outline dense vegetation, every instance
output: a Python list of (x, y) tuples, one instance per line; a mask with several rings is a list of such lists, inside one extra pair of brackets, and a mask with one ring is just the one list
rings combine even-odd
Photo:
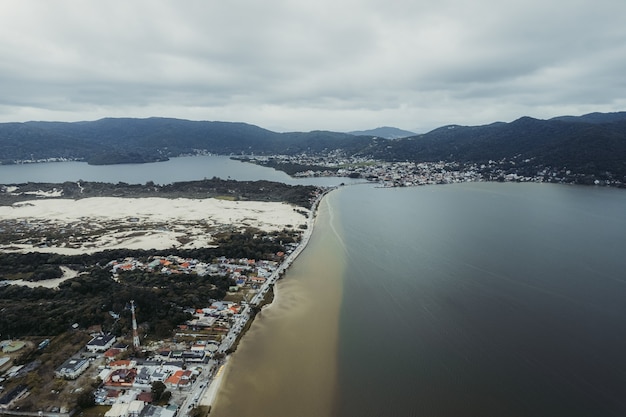
[(139, 151), (137, 150), (126, 152), (118, 150), (109, 150), (95, 153), (87, 157), (86, 160), (90, 165), (108, 165), (134, 163), (142, 163), (166, 161), (168, 158), (153, 150)]
[[(102, 325), (105, 330), (121, 335), (130, 331), (130, 311), (127, 304), (131, 299), (136, 301), (138, 321), (145, 323), (147, 332), (157, 337), (168, 336), (172, 329), (189, 318), (182, 310), (186, 307), (206, 307), (211, 299), (222, 299), (232, 282), (229, 278), (221, 276), (175, 275), (166, 275), (144, 271), (131, 271), (122, 273), (118, 281), (112, 279), (110, 269), (104, 266), (112, 260), (120, 260), (130, 257), (145, 261), (151, 256), (164, 256), (173, 255), (208, 262), (219, 256), (256, 259), (272, 259), (278, 251), (285, 250), (283, 245), (294, 241), (294, 234), (286, 231), (277, 233), (270, 238), (261, 236), (251, 229), (241, 233), (223, 233), (216, 238), (220, 247), (189, 250), (147, 251), (129, 250), (116, 250), (71, 256), (39, 253), (0, 253), (1, 279), (26, 278), (40, 269), (53, 269), (65, 264), (86, 273), (62, 283), (58, 289), (35, 288), (13, 285), (0, 286), (0, 334), (16, 337), (27, 335), (57, 335), (69, 329), (75, 323), (84, 328), (94, 325)], [(121, 316), (118, 321), (109, 311)]]
[[(265, 160), (254, 160), (253, 162), (263, 166), (275, 169), (284, 172), (289, 175), (293, 175), (300, 172), (311, 171), (329, 171), (336, 172), (340, 168), (332, 167), (328, 167), (321, 165), (317, 165), (303, 164), (291, 162), (286, 162), (273, 158), (269, 158)], [(240, 157), (236, 158), (232, 158), (246, 162), (251, 160), (245, 157)]]
[[(61, 184), (47, 183), (32, 183), (18, 184), (20, 193), (59, 190), (63, 190), (63, 198), (82, 198), (104, 196), (110, 196), (131, 198), (140, 197), (187, 198), (207, 198), (214, 197), (241, 200), (280, 202), (285, 202), (303, 207), (309, 208), (318, 188), (314, 186), (292, 185), (268, 181), (246, 181), (224, 180), (216, 178), (196, 181), (190, 181), (161, 185), (150, 182), (146, 184), (135, 184), (119, 183), (115, 184), (98, 182), (66, 182)], [(15, 195), (11, 193), (2, 192), (0, 186), (0, 205), (9, 205), (19, 201), (30, 200), (33, 196), (27, 194)]]
[(368, 136), (374, 136), (389, 139), (396, 139), (413, 136), (417, 133), (413, 132), (400, 129), (393, 127), (383, 126), (385, 127), (378, 127), (378, 128), (361, 131), (354, 131), (348, 132), (355, 135)]

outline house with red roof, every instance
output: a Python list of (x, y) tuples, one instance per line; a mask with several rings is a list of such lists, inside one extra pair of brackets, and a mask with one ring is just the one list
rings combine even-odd
[(127, 360), (119, 360), (117, 361), (113, 361), (109, 363), (109, 367), (112, 369), (131, 369), (137, 366), (135, 361)]
[(103, 354), (107, 362), (109, 362), (114, 361), (116, 356), (120, 354), (122, 351), (121, 349), (115, 348), (110, 348)]
[(165, 384), (173, 388), (181, 386), (185, 386), (189, 385), (192, 381), (191, 382), (192, 371), (188, 370), (179, 370), (174, 372), (170, 377), (166, 379)]

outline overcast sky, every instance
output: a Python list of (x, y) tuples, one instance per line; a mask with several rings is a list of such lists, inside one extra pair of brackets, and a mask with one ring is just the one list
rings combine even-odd
[(285, 0), (92, 0), (59, 1), (3, 0), (0, 6), (0, 122), (36, 120), (80, 121), (111, 117), (172, 117), (196, 120), (242, 121), (274, 130), (328, 130), (345, 131), (390, 126), (422, 132), (447, 124), (473, 125), (512, 120), (525, 115), (543, 119), (561, 115), (626, 110), (626, 0), (321, 0), (309, 1)]

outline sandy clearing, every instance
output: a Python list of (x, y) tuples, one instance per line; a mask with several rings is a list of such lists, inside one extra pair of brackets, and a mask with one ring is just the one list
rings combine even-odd
[(155, 221), (165, 221), (176, 219), (189, 221), (198, 220), (209, 220), (223, 224), (247, 220), (256, 223), (257, 227), (276, 227), (281, 228), (287, 225), (302, 224), (306, 223), (306, 218), (293, 210), (296, 207), (286, 203), (239, 201), (232, 201), (209, 198), (205, 199), (172, 199), (151, 197), (145, 198), (94, 197), (76, 200), (66, 199), (53, 199), (25, 201), (9, 206), (0, 206), (0, 217), (17, 219), (24, 218), (38, 218), (42, 219), (72, 221), (83, 218), (92, 218), (117, 219), (126, 217), (149, 218)]
[[(0, 207), (0, 220), (25, 221), (32, 227), (59, 228), (71, 228), (78, 224), (82, 227), (101, 229), (98, 233), (90, 235), (89, 241), (70, 245), (40, 247), (37, 243), (14, 242), (0, 246), (0, 250), (21, 252), (34, 251), (73, 254), (120, 248), (137, 249), (195, 248), (210, 246), (211, 232), (221, 226), (233, 226), (237, 228), (252, 227), (269, 232), (284, 229), (294, 229), (306, 224), (307, 218), (300, 213), (309, 211), (286, 203), (218, 200), (213, 198), (201, 199), (191, 199), (94, 197), (76, 200), (62, 199), (33, 200)], [(133, 226), (133, 232), (115, 230), (115, 225)]]
[(7, 281), (11, 284), (24, 286), (32, 288), (38, 287), (53, 288), (58, 288), (59, 284), (69, 279), (74, 278), (79, 275), (78, 272), (71, 269), (65, 266), (59, 266), (63, 273), (63, 276), (59, 278), (37, 281), (34, 282), (32, 281), (17, 280)]

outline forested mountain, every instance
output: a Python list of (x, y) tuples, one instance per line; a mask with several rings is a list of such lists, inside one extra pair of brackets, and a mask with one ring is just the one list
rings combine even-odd
[(393, 127), (384, 126), (373, 129), (360, 131), (353, 131), (347, 132), (354, 135), (369, 136), (373, 136), (380, 137), (388, 139), (396, 139), (408, 137), (415, 136), (415, 132), (408, 131), (400, 129)]
[(197, 121), (163, 118), (136, 119), (118, 118), (107, 118), (95, 121), (70, 123), (58, 122), (33, 122), (0, 124), (0, 158), (6, 162), (21, 160), (33, 160), (51, 158), (71, 158), (84, 160), (96, 164), (158, 161), (170, 157), (201, 151), (223, 154), (295, 154), (303, 152), (318, 152), (339, 148), (355, 151), (362, 148), (361, 144), (370, 139), (343, 133), (317, 131), (306, 133), (276, 133), (250, 124), (240, 123)]
[(455, 161), (463, 163), (480, 163), (491, 160), (511, 159), (521, 168), (559, 167), (582, 173), (608, 172), (622, 178), (626, 175), (626, 112), (612, 113), (596, 113), (580, 116), (564, 116), (546, 120), (524, 117), (509, 123), (499, 122), (482, 126), (445, 126), (424, 134), (398, 139), (382, 139), (371, 136), (355, 136), (350, 134), (325, 131), (278, 133), (245, 123), (196, 121), (162, 118), (136, 119), (118, 119), (110, 118), (89, 122), (33, 122), (0, 124), (0, 160), (6, 163), (22, 160), (37, 160), (51, 158), (68, 158), (84, 160), (96, 164), (158, 161), (169, 157), (196, 152), (210, 152), (220, 154), (321, 154), (339, 150), (345, 155), (356, 155), (391, 161)]
[(523, 117), (510, 123), (499, 122), (482, 126), (464, 126), (452, 125), (439, 128), (425, 134), (393, 141), (383, 140), (375, 141), (368, 149), (364, 149), (360, 154), (388, 161), (413, 161), (417, 162), (440, 161), (467, 163), (480, 163), (505, 159), (514, 161), (520, 170), (526, 168), (534, 170), (546, 167), (566, 168), (573, 172), (593, 174), (607, 171), (621, 178), (626, 177), (626, 112), (606, 114), (594, 114), (577, 117), (568, 117), (545, 120)]
[(558, 120), (572, 122), (595, 123), (608, 123), (617, 122), (623, 120), (626, 116), (626, 112), (621, 112), (603, 113), (596, 112), (588, 114), (581, 116), (561, 116), (550, 119), (551, 120)]

